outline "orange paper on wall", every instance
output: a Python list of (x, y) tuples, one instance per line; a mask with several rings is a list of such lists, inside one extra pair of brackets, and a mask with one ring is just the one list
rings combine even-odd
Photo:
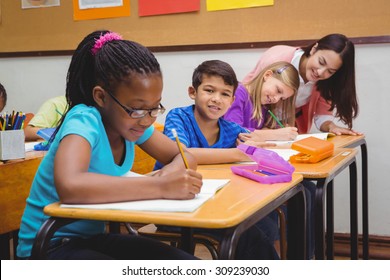
[(73, 0), (73, 16), (74, 20), (78, 21), (79, 20), (88, 20), (95, 19), (112, 18), (130, 16), (130, 0), (123, 0), (123, 6), (113, 7), (96, 8), (86, 9), (81, 10), (79, 6), (79, 1), (77, 0)]

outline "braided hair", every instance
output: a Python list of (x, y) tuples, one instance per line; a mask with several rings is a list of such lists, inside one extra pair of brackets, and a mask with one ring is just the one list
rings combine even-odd
[[(93, 96), (93, 88), (98, 85), (102, 86), (105, 89), (114, 92), (117, 86), (122, 82), (131, 83), (132, 75), (157, 75), (162, 76), (160, 66), (154, 55), (145, 47), (135, 42), (121, 39), (117, 33), (115, 39), (104, 40), (97, 48), (97, 41), (105, 36), (109, 37), (112, 32), (108, 30), (99, 30), (91, 33), (84, 38), (80, 43), (73, 54), (67, 74), (66, 83), (66, 97), (68, 105), (68, 111), (78, 104), (84, 104), (88, 106), (96, 106)], [(65, 118), (66, 114), (64, 114), (51, 140), (52, 141), (63, 122)]]
[(129, 79), (129, 76), (136, 73), (146, 75), (154, 74), (161, 75), (160, 65), (152, 53), (145, 47), (133, 41), (121, 40), (114, 40), (105, 42), (95, 54), (92, 53), (95, 43), (100, 37), (111, 32), (107, 30), (96, 31), (86, 36), (81, 42), (73, 55), (67, 75), (66, 97), (69, 104), (70, 109), (78, 104), (85, 104), (89, 106), (94, 106), (95, 104), (92, 93), (94, 86), (99, 85), (108, 90), (114, 91), (117, 85), (123, 81)]

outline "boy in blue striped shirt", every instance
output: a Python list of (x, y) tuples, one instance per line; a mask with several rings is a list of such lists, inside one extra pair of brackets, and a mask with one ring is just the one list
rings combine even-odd
[[(202, 63), (193, 71), (192, 84), (188, 90), (189, 97), (194, 100), (194, 105), (172, 109), (167, 115), (164, 127), (164, 134), (174, 140), (172, 129), (176, 130), (181, 143), (196, 157), (198, 164), (213, 164), (243, 161), (251, 161), (246, 155), (236, 148), (239, 133), (249, 133), (246, 129), (235, 123), (222, 118), (234, 100), (234, 93), (238, 85), (237, 79), (234, 71), (228, 63), (218, 60), (210, 60)], [(270, 218), (266, 217), (243, 233), (238, 243), (235, 259), (279, 259), (278, 255), (269, 236), (277, 233), (278, 227)], [(195, 229), (199, 233), (210, 235), (219, 241), (225, 230)], [(159, 230), (174, 231), (179, 231), (180, 229), (173, 227), (160, 226)], [(246, 144), (258, 146), (264, 146), (269, 144), (252, 142)], [(155, 170), (161, 168), (161, 164), (157, 162)]]
[[(248, 133), (250, 132), (236, 123), (223, 119), (222, 117), (230, 107), (234, 100), (234, 93), (238, 85), (238, 82), (234, 71), (228, 63), (218, 60), (210, 60), (202, 63), (194, 71), (192, 79), (192, 85), (188, 90), (189, 97), (194, 100), (194, 105), (172, 109), (168, 114), (165, 121), (164, 132), (167, 136), (174, 140), (172, 129), (176, 129), (179, 139), (197, 159), (198, 164), (213, 164), (246, 161), (251, 161), (246, 155), (236, 148), (238, 137), (240, 133)], [(272, 144), (251, 142), (246, 144), (257, 146), (272, 146)], [(157, 168), (162, 167), (158, 163)], [(213, 156), (209, 157), (211, 151)]]

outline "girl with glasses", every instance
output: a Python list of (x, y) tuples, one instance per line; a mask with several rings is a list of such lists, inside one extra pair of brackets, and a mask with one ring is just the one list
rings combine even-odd
[[(199, 192), (202, 185), (202, 176), (196, 172), (196, 162), (193, 156), (185, 151), (186, 157), (190, 168), (186, 169), (176, 143), (155, 129), (152, 124), (165, 109), (161, 104), (163, 82), (159, 64), (153, 54), (145, 47), (135, 42), (124, 40), (117, 34), (106, 30), (92, 32), (79, 44), (72, 58), (67, 75), (66, 96), (69, 108), (51, 139), (50, 149), (40, 165), (33, 183), (21, 224), (17, 252), (18, 258), (29, 258), (35, 237), (40, 227), (48, 218), (42, 211), (45, 206), (57, 201), (64, 203), (102, 203), (163, 198), (176, 199), (192, 199)], [(49, 259), (192, 259), (195, 257), (178, 249), (156, 241), (132, 235), (108, 234), (104, 232), (105, 222), (83, 220), (62, 227), (52, 239), (48, 253)], [(167, 165), (155, 177), (121, 177), (132, 168), (134, 157), (134, 145), (138, 145), (146, 152)]]

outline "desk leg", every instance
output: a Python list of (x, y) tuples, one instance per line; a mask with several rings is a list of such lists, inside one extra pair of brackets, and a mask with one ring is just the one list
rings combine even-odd
[(364, 143), (359, 147), (361, 147), (362, 157), (362, 215), (363, 237), (363, 259), (368, 260), (369, 258), (369, 229), (368, 206), (368, 169), (367, 148), (366, 143)]
[(288, 248), (287, 255), (289, 259), (306, 259), (306, 214), (305, 210), (306, 208), (304, 188), (300, 183), (295, 188), (291, 189), (275, 200), (253, 214), (235, 227), (227, 228), (225, 230), (224, 235), (220, 243), (219, 254), (219, 259), (233, 259), (235, 255), (238, 242), (243, 232), (244, 232), (279, 206), (288, 201), (288, 217), (290, 226), (288, 232)]
[(193, 237), (193, 228), (183, 227), (181, 229), (181, 236), (180, 249), (181, 249), (193, 255), (195, 250), (195, 245)]
[(109, 222), (109, 232), (112, 233), (119, 234), (120, 232), (120, 223), (118, 222)]
[(287, 234), (287, 259), (302, 260), (306, 260), (306, 239), (307, 241), (306, 232), (306, 227), (307, 223), (306, 218), (306, 200), (303, 185), (301, 185), (301, 190), (293, 197), (287, 202), (288, 208), (288, 221), (289, 225)]
[(47, 259), (46, 253), (51, 239), (56, 231), (60, 228), (70, 223), (77, 221), (77, 219), (63, 218), (57, 218), (51, 217), (44, 222), (37, 234), (32, 248), (30, 259)]
[(334, 258), (334, 195), (333, 180), (332, 180), (328, 183), (327, 187), (326, 202), (327, 202), (326, 209), (326, 218), (327, 222), (326, 231), (326, 243), (327, 259), (329, 260), (333, 260)]
[(12, 232), (12, 244), (13, 242), (12, 246), (13, 246), (14, 259), (17, 259), (16, 253), (17, 251), (18, 239), (19, 233), (19, 229)]
[(3, 260), (9, 260), (10, 258), (10, 240), (9, 233), (5, 233), (0, 235), (0, 259)]
[(348, 147), (354, 148), (354, 147), (360, 146), (362, 155), (362, 211), (362, 219), (363, 241), (363, 259), (369, 259), (369, 226), (368, 203), (368, 166), (367, 145), (365, 139), (353, 144)]
[(325, 254), (324, 250), (325, 246), (324, 221), (325, 212), (324, 211), (324, 193), (325, 195), (324, 189), (326, 185), (326, 179), (318, 179), (317, 182), (317, 186), (315, 196), (315, 252), (315, 256), (316, 260), (321, 260), (325, 259)]
[(357, 174), (356, 161), (355, 161), (349, 166), (350, 176), (350, 217), (351, 251), (351, 259), (358, 259), (358, 210), (357, 181)]
[(234, 228), (229, 228), (225, 230), (224, 236), (220, 244), (220, 248), (219, 259), (234, 259), (237, 244), (240, 236), (242, 234), (237, 232), (237, 227), (232, 227)]

